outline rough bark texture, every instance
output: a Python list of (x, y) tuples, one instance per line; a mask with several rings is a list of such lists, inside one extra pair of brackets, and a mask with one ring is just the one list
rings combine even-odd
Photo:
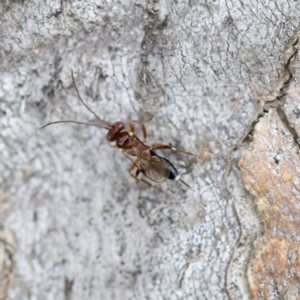
[[(296, 53), (294, 41), (300, 18), (300, 4), (296, 1), (150, 1), (51, 1), (5, 1), (0, 3), (0, 115), (1, 182), (0, 209), (2, 226), (0, 238), (0, 298), (9, 290), (9, 299), (250, 299), (256, 292), (248, 279), (248, 264), (256, 239), (261, 236), (263, 227), (252, 196), (244, 188), (237, 162), (241, 156), (241, 146), (233, 153), (232, 168), (227, 175), (226, 168), (231, 150), (246, 132), (260, 107), (267, 101), (278, 102), (292, 73), (287, 67), (291, 54), (285, 52), (288, 47)], [(105, 131), (92, 127), (62, 124), (39, 130), (40, 126), (50, 121), (69, 119), (85, 121), (94, 119), (80, 103), (72, 84), (71, 69), (75, 74), (80, 93), (98, 115), (111, 122), (142, 118), (149, 113), (156, 117), (147, 124), (148, 144), (169, 143), (200, 155), (197, 159), (175, 153), (164, 153), (178, 168), (183, 177), (194, 189), (188, 190), (178, 182), (167, 182), (162, 185), (163, 193), (142, 183), (133, 182), (127, 172), (130, 162), (106, 142)], [(8, 289), (15, 275), (14, 288)], [(298, 111), (298, 103), (293, 101), (294, 110)], [(14, 232), (17, 245), (7, 226)]]
[(298, 79), (299, 73), (299, 38), (298, 33), (287, 50), (286, 76), (288, 75), (281, 89), (281, 96), (271, 103), (276, 108), (270, 108), (268, 112), (264, 114), (255, 129), (253, 141), (248, 150), (244, 151), (242, 159), (239, 164), (241, 169), (246, 188), (254, 194), (257, 208), (263, 223), (263, 235), (255, 241), (254, 250), (248, 266), (248, 275), (251, 291), (255, 299), (274, 299), (278, 298), (291, 299), (300, 299), (300, 250), (299, 246), (300, 234), (299, 202), (300, 198), (299, 139), (299, 83)]

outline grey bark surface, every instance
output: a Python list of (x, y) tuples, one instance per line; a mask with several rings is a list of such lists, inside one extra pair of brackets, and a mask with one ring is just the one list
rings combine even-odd
[[(237, 165), (241, 149), (234, 153), (233, 166), (226, 183), (226, 168), (230, 151), (247, 131), (260, 103), (278, 91), (278, 78), (273, 74), (278, 70), (283, 70), (286, 58), (285, 49), (299, 27), (300, 5), (297, 1), (130, 1), (12, 1), (6, 0), (0, 4), (0, 122), (1, 222), (11, 229), (16, 238), (15, 281), (7, 299), (251, 299), (246, 277), (246, 267), (254, 241), (261, 229), (251, 194), (245, 191)], [(173, 162), (192, 189), (186, 189), (181, 183), (168, 181), (161, 186), (165, 194), (140, 182), (134, 183), (127, 172), (131, 162), (110, 146), (105, 138), (105, 129), (65, 124), (56, 125), (40, 130), (41, 126), (50, 121), (71, 119), (81, 121), (93, 120), (93, 116), (81, 105), (72, 84), (71, 70), (73, 70), (80, 93), (97, 114), (109, 122), (135, 120), (149, 113), (156, 115), (146, 126), (148, 131), (147, 144), (169, 143), (199, 155), (198, 159), (165, 151), (164, 155)]]

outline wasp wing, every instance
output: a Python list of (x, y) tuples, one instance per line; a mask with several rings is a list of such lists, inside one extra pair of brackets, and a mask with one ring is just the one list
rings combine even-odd
[(163, 157), (158, 156), (154, 155), (156, 156), (152, 156), (146, 160), (141, 159), (141, 162), (142, 166), (141, 171), (146, 177), (155, 182), (160, 183), (164, 182), (170, 178), (170, 170)]
[(131, 160), (138, 170), (143, 173), (146, 177), (152, 181), (159, 183), (161, 183), (165, 181), (170, 178), (171, 172), (171, 171), (168, 164), (166, 159), (157, 155), (152, 151), (151, 152), (151, 156), (150, 154), (145, 157), (145, 154), (142, 159), (141, 156), (137, 156), (135, 155), (133, 156), (123, 151), (123, 153), (127, 158)]

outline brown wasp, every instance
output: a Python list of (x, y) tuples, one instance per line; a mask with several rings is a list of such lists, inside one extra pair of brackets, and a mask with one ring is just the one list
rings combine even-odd
[[(78, 97), (81, 102), (96, 118), (96, 123), (88, 123), (71, 120), (65, 120), (48, 123), (40, 128), (44, 128), (50, 125), (61, 123), (72, 123), (103, 128), (108, 130), (106, 137), (112, 147), (118, 148), (127, 158), (131, 160), (132, 164), (128, 171), (131, 176), (136, 179), (144, 182), (151, 186), (157, 187), (146, 180), (137, 176), (141, 173), (152, 182), (161, 183), (169, 179), (172, 180), (178, 180), (190, 188), (190, 186), (181, 179), (178, 172), (172, 163), (167, 159), (159, 155), (154, 151), (159, 150), (164, 150), (168, 149), (181, 152), (181, 153), (189, 155), (194, 155), (194, 154), (180, 150), (168, 145), (163, 145), (163, 144), (152, 147), (145, 144), (147, 136), (145, 125), (141, 123), (141, 127), (143, 135), (143, 142), (135, 135), (135, 128), (133, 123), (140, 123), (137, 121), (129, 121), (130, 132), (125, 129), (124, 123), (118, 122), (111, 124), (103, 120), (94, 112), (91, 109), (83, 100), (80, 95), (75, 82), (74, 76), (72, 71), (72, 80)], [(136, 170), (135, 175), (131, 171)]]

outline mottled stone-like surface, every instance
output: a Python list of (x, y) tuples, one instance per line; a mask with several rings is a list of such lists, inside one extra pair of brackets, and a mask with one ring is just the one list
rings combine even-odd
[(15, 258), (16, 246), (15, 239), (11, 230), (7, 227), (0, 223), (0, 300), (5, 300), (12, 285), (14, 280), (15, 274)]
[[(11, 207), (2, 220), (14, 232), (17, 242), (16, 279), (8, 300), (123, 299), (246, 299), (250, 297), (245, 268), (259, 227), (251, 201), (236, 171), (230, 173), (230, 192), (226, 182), (226, 159), (232, 148), (244, 134), (257, 109), (257, 104), (270, 94), (274, 98), (278, 93), (286, 47), (300, 22), (300, 3), (296, 1), (243, 1), (145, 0), (137, 1), (93, 0), (87, 1), (33, 0), (19, 1), (5, 0), (0, 2), (0, 197), (7, 194)], [(187, 190), (181, 183), (168, 181), (161, 185), (163, 193), (141, 183), (133, 183), (127, 172), (131, 162), (109, 146), (105, 138), (105, 130), (66, 124), (39, 129), (44, 123), (63, 119), (92, 120), (93, 116), (80, 104), (71, 79), (73, 69), (80, 93), (96, 113), (109, 122), (135, 120), (147, 112), (156, 113), (155, 118), (146, 124), (148, 132), (147, 144), (167, 143), (200, 155), (200, 160), (167, 151), (160, 153), (172, 162), (192, 189)]]

